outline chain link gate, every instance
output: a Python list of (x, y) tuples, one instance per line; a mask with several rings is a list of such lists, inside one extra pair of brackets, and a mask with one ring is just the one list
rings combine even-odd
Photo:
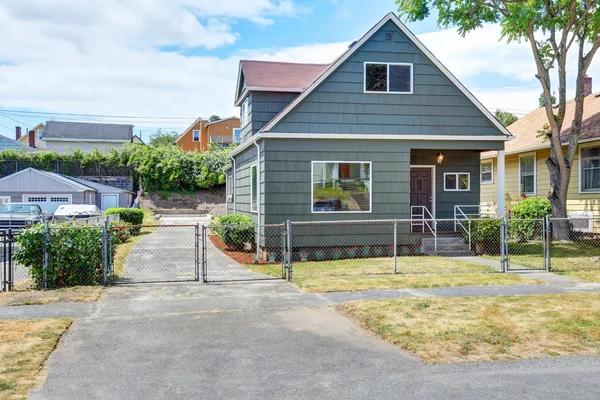
[(284, 279), (286, 275), (287, 257), (285, 224), (268, 225), (210, 226), (202, 226), (201, 239), (201, 274), (203, 283), (212, 282), (252, 281)]
[(509, 218), (502, 221), (502, 238), (501, 242), (502, 252), (502, 261), (505, 271), (523, 271), (548, 270), (549, 236), (548, 219), (517, 219)]
[(9, 230), (0, 232), (0, 240), (2, 247), (2, 251), (1, 255), (2, 259), (2, 291), (6, 292), (13, 289), (14, 281), (14, 264), (13, 260), (14, 250), (15, 236), (10, 228)]

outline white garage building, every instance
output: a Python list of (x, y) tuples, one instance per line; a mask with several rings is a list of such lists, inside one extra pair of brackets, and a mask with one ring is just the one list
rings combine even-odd
[(133, 202), (133, 193), (117, 188), (77, 178), (68, 177), (54, 173), (29, 168), (0, 179), (0, 204), (8, 202), (22, 202), (38, 204), (47, 212), (52, 213), (62, 204), (84, 204), (95, 205), (103, 210), (114, 207), (130, 207)]

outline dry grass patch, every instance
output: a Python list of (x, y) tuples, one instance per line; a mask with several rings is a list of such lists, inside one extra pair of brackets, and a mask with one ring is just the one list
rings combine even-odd
[(99, 286), (80, 286), (78, 287), (73, 287), (50, 290), (38, 290), (19, 288), (14, 291), (4, 293), (0, 293), (0, 306), (38, 305), (62, 302), (92, 302), (97, 301), (104, 288)]
[(425, 274), (403, 275), (359, 276), (326, 277), (312, 278), (302, 278), (294, 279), (293, 282), (306, 292), (314, 292), (318, 293), (348, 291), (401, 289), (406, 288), (425, 288), (471, 286), (506, 285), (529, 284), (544, 284), (543, 280), (529, 279), (520, 275), (512, 274), (480, 274)]
[(30, 390), (41, 385), (44, 379), (43, 367), (46, 360), (57, 344), (60, 338), (70, 325), (72, 320), (66, 319), (37, 319), (33, 320), (0, 320), (0, 398), (8, 400), (21, 399), (26, 399)]
[(380, 336), (391, 343), (413, 353), (429, 363), (452, 363), (457, 362), (526, 359), (548, 356), (587, 355), (600, 355), (600, 294), (562, 294), (558, 295), (545, 295), (420, 299), (404, 299), (352, 302), (337, 306), (338, 310), (361, 326)]

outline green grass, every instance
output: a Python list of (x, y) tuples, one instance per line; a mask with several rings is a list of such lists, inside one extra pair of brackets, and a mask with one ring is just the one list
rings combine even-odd
[(558, 295), (544, 295), (419, 299), (402, 299), (352, 302), (337, 306), (338, 311), (349, 317), (359, 325), (389, 342), (420, 357), (428, 363), (452, 363), (457, 362), (526, 359), (553, 356), (580, 355), (600, 355), (600, 294), (562, 294)]

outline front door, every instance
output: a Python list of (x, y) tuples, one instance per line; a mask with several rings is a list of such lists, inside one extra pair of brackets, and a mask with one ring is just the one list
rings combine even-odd
[(339, 164), (339, 178), (342, 179), (346, 179), (350, 178), (350, 164), (346, 163), (341, 163), (343, 164)]
[[(433, 214), (432, 203), (432, 168), (421, 168), (417, 167), (410, 169), (410, 201), (411, 209), (412, 211), (414, 206), (425, 206)], [(421, 209), (418, 209), (415, 213), (422, 214)], [(428, 215), (424, 218), (430, 218)]]

